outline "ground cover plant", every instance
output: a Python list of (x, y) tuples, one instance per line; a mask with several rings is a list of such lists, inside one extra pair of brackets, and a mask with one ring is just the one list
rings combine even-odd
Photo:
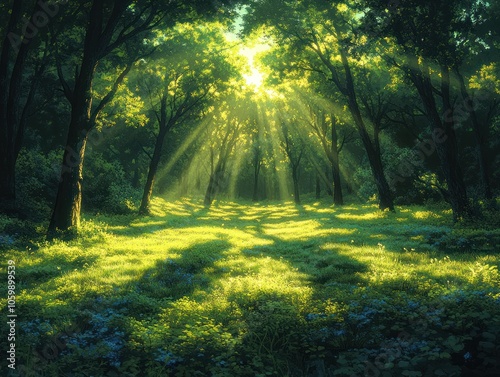
[[(207, 210), (201, 200), (166, 201), (155, 197), (151, 216), (125, 215), (100, 215), (84, 220), (77, 240), (27, 243), (25, 238), (2, 239), (2, 255), (16, 262), (18, 325), (18, 374), (28, 376), (428, 376), (494, 375), (499, 372), (500, 332), (500, 258), (496, 252), (500, 233), (497, 227), (476, 229), (473, 225), (450, 225), (451, 210), (431, 206), (399, 208), (396, 213), (379, 211), (375, 204), (352, 205), (339, 208), (314, 200), (303, 204), (218, 202)], [(2, 216), (2, 228), (11, 222)], [(7, 338), (6, 329), (2, 327), (2, 339)]]

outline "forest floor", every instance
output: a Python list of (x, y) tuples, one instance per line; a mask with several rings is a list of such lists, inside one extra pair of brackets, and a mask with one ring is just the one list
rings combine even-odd
[[(375, 205), (360, 205), (335, 208), (324, 203), (294, 204), (217, 202), (208, 210), (197, 200), (166, 201), (155, 198), (151, 216), (123, 215), (86, 217), (77, 240), (27, 243), (4, 234), (1, 243), (3, 260), (16, 262), (17, 371), (26, 376), (333, 376), (476, 376), (500, 375), (500, 228), (488, 223), (453, 226), (449, 209), (413, 206), (397, 208), (397, 213), (380, 212)], [(0, 301), (3, 314), (7, 305), (5, 293)], [(11, 220), (0, 218), (0, 232)], [(2, 341), (8, 337), (5, 324), (0, 331)]]

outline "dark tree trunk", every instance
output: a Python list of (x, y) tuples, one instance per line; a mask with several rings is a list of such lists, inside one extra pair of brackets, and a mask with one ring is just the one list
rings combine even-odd
[(92, 126), (92, 86), (95, 70), (99, 61), (98, 53), (103, 47), (100, 42), (102, 23), (102, 4), (93, 1), (90, 17), (90, 23), (85, 35), (84, 50), (79, 73), (76, 78), (73, 91), (64, 83), (65, 93), (71, 105), (71, 119), (62, 163), (61, 176), (57, 194), (48, 230), (48, 239), (54, 238), (58, 231), (65, 232), (72, 228), (76, 230), (79, 226), (81, 209), (82, 193), (82, 176), (85, 150), (87, 136)]
[(223, 164), (219, 161), (215, 168), (210, 176), (209, 183), (205, 194), (204, 203), (205, 207), (210, 207), (215, 197), (218, 192), (223, 179), (224, 171)]
[(75, 230), (79, 227), (82, 198), (83, 164), (87, 138), (79, 133), (71, 130), (63, 157), (63, 162), (61, 176), (56, 198), (48, 230), (48, 238), (51, 239), (55, 237), (58, 230), (63, 231), (67, 231), (71, 229)]
[[(32, 45), (31, 40), (25, 40), (18, 46), (14, 46), (9, 39), (9, 35), (16, 32), (16, 28), (23, 15), (23, 0), (13, 1), (8, 24), (4, 31), (5, 37), (1, 44), (0, 63), (0, 212), (6, 212), (10, 213), (16, 211), (16, 195), (15, 166), (22, 143), (26, 124), (26, 111), (32, 101), (36, 83), (43, 70), (36, 73), (33, 78), (33, 82), (23, 110), (21, 112), (21, 98), (23, 75), (29, 52)], [(39, 8), (38, 2), (34, 7), (33, 15)]]
[(479, 168), (479, 173), (483, 190), (484, 197), (490, 201), (493, 197), (489, 173), (489, 165), (487, 156), (488, 148), (488, 142), (487, 133), (481, 125), (478, 119), (474, 106), (473, 100), (468, 95), (463, 76), (457, 70), (457, 74), (460, 84), (462, 97), (466, 104), (466, 108), (470, 115), (472, 125), (476, 143), (476, 152)]
[(339, 170), (337, 165), (337, 167), (332, 167), (333, 183), (333, 187), (334, 189), (333, 194), (334, 200), (334, 204), (338, 206), (342, 206), (344, 203), (343, 198), (343, 194), (341, 184), (341, 178)]
[(288, 128), (285, 126), (283, 126), (284, 148), (286, 154), (288, 158), (291, 170), (292, 179), (293, 183), (294, 196), (294, 200), (296, 204), (300, 204), (300, 197), (298, 175), (298, 171), (300, 164), (304, 151), (304, 146), (300, 140), (300, 151), (295, 150), (298, 147), (296, 146), (288, 133)]
[[(463, 218), (472, 216), (472, 210), (470, 206), (459, 160), (458, 145), (454, 125), (453, 115), (451, 118), (445, 118), (443, 123), (445, 132), (448, 136), (444, 143), (439, 143), (437, 148), (447, 179), (449, 193), (455, 221)], [(452, 102), (450, 95), (450, 73), (448, 68), (443, 66), (441, 70), (441, 91), (443, 95), (443, 108), (450, 109), (453, 113)]]
[(333, 177), (330, 181), (329, 174), (329, 170), (331, 170), (332, 169), (331, 164), (329, 168), (328, 164), (325, 168), (325, 175), (326, 179), (325, 186), (328, 197), (329, 196), (333, 197)]
[(217, 163), (214, 148), (211, 148), (210, 153), (210, 166), (211, 172), (207, 189), (205, 195), (204, 204), (206, 208), (210, 207), (221, 187), (223, 183), (224, 177), (229, 159), (230, 155), (235, 147), (240, 128), (243, 124), (238, 122), (227, 128), (218, 148), (217, 159)]
[(424, 105), (427, 115), (432, 125), (432, 133), (441, 166), (448, 188), (448, 198), (452, 208), (454, 221), (471, 216), (472, 214), (461, 169), (459, 162), (456, 135), (454, 130), (453, 111), (449, 94), (449, 71), (447, 67), (442, 67), (441, 74), (441, 94), (443, 98), (443, 107), (445, 110), (445, 119), (442, 120), (437, 108), (434, 96), (432, 84), (429, 76), (425, 73), (414, 69), (410, 71), (412, 81), (416, 87)]
[(140, 207), (139, 212), (141, 214), (149, 214), (149, 208), (153, 190), (154, 181), (158, 168), (161, 157), (164, 141), (168, 130), (166, 126), (162, 126), (156, 140), (153, 155), (150, 163), (147, 177), (144, 189)]
[(9, 67), (12, 54), (14, 50), (8, 38), (8, 33), (13, 32), (22, 15), (22, 1), (14, 1), (12, 5), (12, 10), (9, 18), (9, 22), (5, 31), (5, 37), (2, 42), (2, 46), (0, 58), (0, 128), (1, 132), (0, 137), (0, 211), (5, 212), (11, 212), (15, 207), (16, 192), (15, 189), (15, 166), (14, 149), (15, 129), (14, 125), (9, 123), (8, 119), (9, 117), (7, 113), (9, 109), (7, 105), (9, 94), (10, 81), (9, 74)]
[(341, 48), (341, 57), (346, 79), (346, 85), (344, 89), (345, 94), (348, 100), (348, 107), (356, 125), (361, 138), (361, 140), (366, 151), (368, 159), (378, 192), (379, 202), (379, 207), (381, 210), (388, 209), (394, 212), (394, 208), (392, 196), (389, 185), (385, 176), (383, 166), (375, 148), (366, 129), (358, 104), (352, 75), (348, 61), (346, 52)]
[(294, 201), (296, 204), (300, 204), (300, 193), (299, 189), (298, 170), (298, 164), (292, 167), (292, 177), (294, 193)]
[(87, 49), (81, 65), (81, 70), (74, 87), (71, 104), (71, 118), (62, 165), (61, 177), (48, 231), (49, 238), (53, 238), (58, 230), (63, 232), (79, 226), (81, 209), (82, 191), (82, 176), (85, 150), (87, 136), (93, 125), (91, 121), (92, 113), (92, 86), (94, 74), (98, 61), (92, 46)]
[(320, 199), (321, 197), (321, 180), (319, 174), (316, 174), (315, 191), (315, 195), (316, 199)]
[(254, 177), (253, 190), (252, 201), (256, 202), (257, 200), (258, 202), (258, 181), (261, 165), (260, 161), (256, 163), (254, 166)]
[(334, 188), (333, 194), (334, 204), (340, 206), (344, 205), (343, 199), (343, 195), (341, 183), (340, 167), (339, 162), (339, 155), (338, 138), (336, 126), (336, 122), (332, 117), (331, 124), (332, 122), (331, 133), (332, 140), (331, 145), (331, 162), (332, 168), (333, 190)]
[[(139, 25), (128, 24), (129, 33), (125, 33), (125, 28), (117, 35), (116, 31), (120, 26), (119, 20), (130, 4), (131, 0), (114, 1), (110, 10), (102, 1), (94, 0), (91, 4), (83, 46), (81, 63), (76, 72), (74, 85), (71, 89), (64, 78), (59, 62), (56, 58), (57, 71), (66, 97), (71, 105), (71, 118), (62, 165), (61, 178), (48, 230), (48, 237), (53, 238), (58, 230), (64, 232), (72, 227), (77, 228), (79, 224), (82, 195), (82, 180), (83, 164), (87, 137), (101, 111), (113, 98), (119, 86), (131, 68), (131, 64), (121, 73), (115, 82), (111, 91), (106, 94), (93, 111), (92, 102), (92, 85), (95, 72), (98, 62), (112, 51), (141, 32), (147, 29), (149, 23), (146, 21)], [(107, 16), (103, 14), (109, 12)]]
[(205, 207), (210, 207), (214, 199), (215, 193), (215, 188), (216, 182), (215, 184), (216, 179), (214, 175), (212, 174), (209, 179), (209, 183), (205, 193), (204, 202)]
[(0, 148), (1, 152), (0, 153), (0, 212), (10, 213), (15, 210), (16, 191), (15, 187), (15, 161), (13, 158), (14, 154), (9, 145), (1, 145)]
[(132, 187), (136, 189), (138, 189), (140, 185), (139, 165), (139, 163), (137, 159), (136, 159), (133, 165), (134, 173), (133, 172), (132, 183)]

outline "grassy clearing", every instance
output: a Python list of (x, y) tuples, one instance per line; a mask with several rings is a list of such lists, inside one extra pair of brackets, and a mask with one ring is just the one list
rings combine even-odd
[[(262, 205), (218, 203), (208, 210), (194, 199), (171, 202), (155, 199), (152, 216), (98, 216), (84, 221), (78, 241), (41, 243), (28, 246), (3, 237), (4, 260), (13, 259), (16, 264), (18, 327), (17, 358), (26, 376), (261, 376), (361, 376), (368, 375), (407, 376), (459, 376), (466, 371), (480, 375), (499, 367), (500, 313), (500, 285), (498, 243), (500, 232), (497, 227), (452, 228), (450, 211), (420, 207), (398, 208), (397, 214), (378, 211), (374, 205), (348, 206), (338, 209), (317, 202), (298, 206), (291, 203)], [(5, 325), (0, 335), (6, 339)]]

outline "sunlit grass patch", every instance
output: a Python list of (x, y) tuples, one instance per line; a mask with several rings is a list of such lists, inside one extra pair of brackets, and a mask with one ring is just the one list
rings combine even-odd
[[(83, 362), (93, 366), (93, 375), (102, 375), (109, 360), (119, 358), (120, 366), (113, 367), (118, 375), (129, 375), (134, 367), (152, 374), (197, 370), (208, 375), (255, 375), (308, 367), (296, 362), (298, 356), (324, 359), (333, 355), (349, 360), (354, 348), (369, 355), (369, 347), (381, 347), (395, 336), (392, 328), (411, 329), (408, 319), (418, 311), (433, 335), (411, 332), (419, 340), (442, 348), (451, 331), (461, 333), (446, 317), (452, 310), (462, 323), (474, 323), (492, 332), (500, 313), (496, 299), (500, 293), (499, 267), (500, 257), (496, 252), (498, 232), (493, 229), (475, 229), (452, 227), (442, 210), (420, 207), (400, 209), (396, 214), (378, 211), (374, 205), (334, 207), (328, 204), (268, 203), (261, 205), (220, 202), (207, 211), (200, 200), (167, 202), (156, 198), (151, 216), (101, 216), (85, 219), (79, 239), (69, 242), (40, 242), (34, 250), (18, 247), (6, 252), (6, 258), (16, 260), (19, 292), (18, 305), (23, 311), (22, 326), (26, 329), (36, 328), (39, 318), (46, 320), (51, 329), (46, 331), (22, 330), (21, 339), (28, 339), (37, 347), (42, 347), (48, 336), (70, 324), (77, 324), (81, 334), (75, 336), (67, 352), (60, 354), (50, 367), (72, 370)], [(98, 345), (94, 353), (84, 353), (87, 342)], [(477, 312), (490, 315), (484, 321), (469, 311), (477, 306)], [(28, 345), (18, 354), (28, 354)], [(428, 355), (415, 345), (417, 353)], [(6, 298), (0, 298), (1, 305), (5, 306)]]
[(372, 220), (381, 219), (385, 217), (384, 213), (379, 211), (375, 211), (371, 213), (358, 214), (352, 213), (339, 213), (334, 216), (338, 218), (340, 219), (351, 220)]
[(438, 219), (442, 218), (442, 216), (432, 211), (416, 211), (411, 215), (416, 219), (426, 219), (433, 218)]

